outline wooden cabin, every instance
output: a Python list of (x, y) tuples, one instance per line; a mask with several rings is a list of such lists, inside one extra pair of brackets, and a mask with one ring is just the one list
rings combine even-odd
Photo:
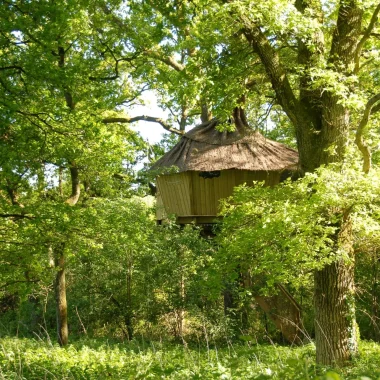
[[(273, 186), (279, 183), (284, 176), (297, 169), (298, 155), (296, 151), (284, 145), (266, 138), (259, 133), (248, 128), (245, 118), (234, 118), (236, 128), (235, 132), (220, 132), (215, 128), (218, 123), (216, 119), (200, 125), (185, 134), (177, 144), (159, 160), (155, 164), (151, 169), (163, 173), (157, 177), (157, 220), (159, 224), (170, 214), (175, 214), (177, 223), (181, 224), (194, 223), (204, 226), (204, 232), (207, 225), (215, 223), (218, 216), (220, 200), (232, 195), (234, 187), (242, 184), (253, 185), (253, 181), (265, 181), (266, 185)], [(254, 298), (258, 304), (267, 314), (288, 341), (296, 344), (301, 341), (299, 337), (300, 323), (300, 308), (292, 297), (282, 285), (278, 284), (279, 294), (271, 297), (265, 297), (255, 294)]]
[[(234, 187), (243, 184), (252, 185), (254, 181), (265, 181), (265, 185), (272, 186), (278, 184), (283, 173), (297, 169), (298, 155), (296, 151), (284, 145), (266, 138), (258, 132), (244, 128), (238, 128), (233, 132), (220, 132), (215, 129), (218, 123), (216, 119), (196, 127), (184, 135), (176, 145), (159, 160), (155, 164), (152, 169), (164, 173), (157, 177), (157, 220), (159, 224), (170, 214), (175, 214), (178, 224), (185, 224), (194, 222), (198, 224), (209, 224), (215, 222), (218, 215), (220, 200), (232, 195)], [(167, 174), (169, 172), (172, 167), (175, 173)]]

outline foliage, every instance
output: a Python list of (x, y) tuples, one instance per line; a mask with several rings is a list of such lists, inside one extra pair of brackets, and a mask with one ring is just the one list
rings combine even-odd
[(378, 281), (379, 261), (377, 243), (371, 247), (358, 247), (356, 258), (356, 298), (357, 320), (360, 327), (360, 335), (365, 339), (371, 339), (375, 341), (379, 341), (380, 336), (378, 310), (379, 294)]
[(380, 376), (379, 367), (379, 346), (373, 343), (361, 343), (362, 356), (354, 362), (352, 366), (335, 372), (323, 367), (316, 368), (314, 364), (314, 349), (312, 345), (296, 348), (259, 345), (251, 343), (244, 345), (232, 345), (227, 348), (215, 346), (209, 348), (203, 347), (185, 347), (153, 342), (135, 341), (128, 343), (119, 343), (100, 340), (82, 340), (70, 345), (66, 348), (61, 348), (48, 342), (29, 339), (3, 338), (0, 343), (0, 373), (3, 378), (23, 379), (42, 379), (66, 378), (87, 379), (110, 378), (116, 379), (127, 378), (139, 379), (158, 378), (176, 379), (180, 378), (197, 379), (270, 379), (293, 380), (297, 379), (332, 380), (346, 380), (350, 379), (375, 380)]
[(373, 244), (377, 245), (380, 229), (379, 218), (379, 206), (377, 200), (379, 196), (379, 171), (374, 169), (370, 175), (366, 175), (350, 163), (339, 165), (332, 165), (320, 169), (313, 173), (308, 173), (305, 177), (294, 182), (289, 180), (273, 188), (256, 183), (254, 187), (240, 187), (236, 189), (233, 197), (225, 203), (222, 213), (225, 217), (219, 239), (223, 247), (220, 257), (225, 268), (225, 273), (232, 273), (233, 267), (241, 266), (263, 280), (259, 283), (273, 289), (275, 283), (292, 283), (295, 287), (305, 286), (313, 269), (320, 269), (335, 260), (351, 260), (344, 246), (335, 249), (337, 232), (343, 218), (350, 218), (357, 247)]
[[(2, 329), (28, 336), (32, 333), (46, 334), (54, 329), (54, 300), (51, 286), (55, 270), (49, 266), (49, 241), (65, 241), (70, 329), (73, 334), (110, 335), (130, 338), (133, 333), (172, 336), (178, 336), (178, 310), (187, 310), (188, 329), (195, 329), (202, 317), (199, 308), (203, 307), (209, 297), (208, 274), (214, 249), (211, 243), (199, 236), (199, 230), (191, 225), (183, 229), (173, 223), (165, 226), (156, 226), (153, 205), (154, 197), (110, 198), (88, 198), (81, 207), (44, 204), (37, 209), (38, 221), (28, 221), (29, 241), (36, 253), (25, 256), (23, 242), (26, 234), (22, 225), (18, 227), (17, 242), (12, 252), (16, 257), (13, 267), (19, 268), (18, 273), (14, 270), (9, 274), (8, 285), (1, 301), (4, 308)], [(22, 297), (17, 304), (19, 315), (15, 316), (7, 302), (8, 297), (14, 293)], [(29, 270), (30, 281), (24, 280), (24, 270)], [(18, 281), (25, 282), (24, 294)], [(5, 269), (1, 280), (7, 281)], [(3, 252), (4, 260), (8, 257), (9, 252)], [(25, 257), (26, 262), (20, 260)]]
[(80, 207), (73, 209), (65, 202), (70, 196), (72, 186), (69, 170), (77, 169), (84, 199), (91, 197), (115, 197), (124, 196), (132, 192), (130, 188), (133, 172), (128, 169), (128, 164), (135, 163), (140, 149), (145, 145), (137, 135), (126, 127), (104, 124), (102, 120), (107, 113), (117, 109), (126, 99), (135, 96), (133, 86), (124, 89), (122, 78), (117, 73), (118, 65), (113, 54), (108, 51), (106, 33), (96, 26), (93, 17), (95, 2), (87, 1), (72, 2), (68, 5), (48, 3), (42, 1), (32, 2), (6, 2), (1, 18), (3, 26), (0, 41), (0, 92), (3, 100), (0, 105), (1, 116), (0, 131), (0, 210), (2, 222), (0, 233), (3, 248), (0, 255), (1, 271), (0, 290), (5, 296), (13, 294), (23, 300), (35, 284), (39, 283), (40, 288), (48, 289), (56, 272), (51, 267), (53, 246), (71, 241), (82, 225), (80, 219), (86, 215)]
[[(96, 334), (102, 334), (102, 326), (118, 328), (128, 337), (145, 323), (169, 326), (177, 336), (182, 335), (178, 326), (181, 314), (192, 320), (196, 337), (205, 335), (204, 328), (214, 315), (219, 319), (221, 308), (220, 288), (223, 282), (234, 282), (238, 266), (259, 278), (255, 286), (266, 284), (268, 293), (278, 281), (300, 289), (310, 289), (310, 272), (339, 259), (352, 261), (348, 247), (336, 247), (342, 221), (349, 220), (353, 227), (356, 252), (361, 254), (357, 275), (364, 316), (372, 306), (371, 319), (377, 321), (377, 252), (379, 243), (378, 206), (378, 167), (365, 177), (343, 154), (355, 134), (362, 152), (366, 152), (363, 137), (371, 150), (378, 146), (379, 56), (376, 28), (379, 6), (372, 0), (331, 2), (278, 0), (262, 1), (155, 1), (87, 0), (58, 2), (6, 0), (1, 15), (0, 52), (0, 217), (1, 311), (9, 321), (17, 313), (30, 314), (24, 325), (32, 332), (37, 325), (48, 330), (53, 319), (51, 302), (52, 282), (58, 271), (51, 266), (51, 254), (57, 246), (64, 247), (68, 268), (69, 309), (79, 317), (75, 330), (84, 332), (87, 325)], [(302, 171), (310, 171), (331, 161), (341, 161), (342, 166), (327, 167), (296, 182), (288, 182), (274, 189), (260, 187), (239, 189), (227, 207), (220, 242), (222, 248), (216, 256), (214, 246), (200, 239), (198, 231), (188, 228), (182, 231), (173, 225), (162, 228), (155, 227), (151, 209), (139, 201), (125, 199), (133, 193), (134, 171), (133, 166), (147, 148), (142, 140), (121, 123), (129, 123), (125, 107), (142, 102), (144, 89), (154, 90), (162, 107), (171, 111), (169, 123), (178, 123), (180, 133), (200, 117), (210, 119), (213, 114), (225, 122), (236, 105), (244, 108), (252, 127), (271, 130), (270, 135), (291, 144), (297, 139)], [(81, 198), (74, 208), (65, 203), (71, 192), (70, 169), (79, 170)], [(154, 161), (176, 138), (169, 138), (149, 150)], [(161, 119), (160, 124), (171, 130)]]

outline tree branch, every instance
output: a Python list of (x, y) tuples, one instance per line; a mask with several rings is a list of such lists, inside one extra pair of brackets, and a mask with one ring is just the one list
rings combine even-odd
[(108, 51), (111, 55), (115, 62), (114, 70), (115, 74), (111, 76), (107, 77), (98, 77), (90, 76), (89, 79), (93, 81), (109, 81), (118, 79), (120, 77), (119, 70), (119, 62), (125, 61), (126, 62), (132, 62), (138, 55), (138, 53), (134, 53), (129, 57), (116, 58), (115, 54), (114, 53), (110, 47), (103, 43), (103, 44), (106, 48), (105, 52), (107, 52)]
[(70, 173), (71, 179), (72, 191), (70, 197), (64, 202), (72, 206), (76, 204), (78, 202), (80, 195), (80, 187), (79, 174), (79, 170), (75, 163), (73, 162), (71, 163), (70, 164)]
[(186, 131), (181, 131), (172, 127), (172, 126), (166, 123), (163, 119), (156, 117), (155, 117), (143, 115), (142, 116), (138, 116), (130, 118), (122, 118), (116, 117), (103, 119), (102, 121), (104, 124), (117, 123), (132, 123), (137, 121), (141, 121), (154, 122), (159, 124), (166, 130), (172, 133), (174, 133), (182, 136), (185, 132)]
[[(75, 101), (74, 103), (73, 97), (70, 91), (66, 88), (64, 88), (64, 98), (65, 96), (66, 105), (70, 110), (74, 110), (75, 106)], [(58, 65), (60, 68), (64, 68), (65, 64), (65, 49), (61, 46), (59, 46), (58, 49), (58, 56), (59, 58)]]
[(165, 57), (163, 56), (158, 52), (150, 50), (146, 50), (145, 49), (144, 54), (148, 56), (158, 60), (166, 64), (174, 69), (179, 72), (183, 71), (185, 67), (185, 66), (180, 63), (177, 61), (172, 57)]
[(243, 32), (246, 38), (251, 45), (254, 51), (258, 54), (270, 80), (273, 88), (276, 93), (277, 99), (292, 122), (296, 126), (300, 125), (299, 115), (300, 105), (294, 94), (283, 66), (281, 65), (279, 56), (262, 31), (257, 25), (251, 23), (242, 17), (243, 27)]
[(370, 37), (373, 30), (376, 24), (379, 15), (380, 9), (380, 3), (379, 3), (376, 8), (373, 14), (372, 15), (370, 22), (361, 39), (357, 45), (355, 52), (355, 72), (359, 72), (359, 65), (360, 55), (363, 47), (365, 43)]
[(338, 15), (335, 28), (333, 35), (329, 57), (328, 61), (334, 65), (339, 71), (344, 67), (347, 71), (355, 62), (355, 56), (361, 31), (362, 9), (358, 7), (357, 2), (353, 0), (344, 1), (340, 0)]
[(321, 100), (320, 102), (321, 93), (321, 89), (312, 87), (313, 80), (309, 69), (322, 60), (325, 52), (325, 46), (324, 35), (322, 31), (323, 18), (322, 13), (322, 6), (319, 2), (304, 0), (296, 0), (295, 5), (298, 11), (303, 14), (306, 19), (313, 19), (314, 22), (318, 22), (319, 26), (315, 27), (308, 36), (307, 39), (298, 37), (297, 40), (297, 60), (302, 69), (299, 74), (299, 100), (302, 105), (309, 110), (309, 113), (312, 117), (317, 130), (321, 129), (322, 120)]
[(39, 124), (35, 123), (31, 120), (31, 117), (34, 117), (45, 125), (53, 132), (64, 136), (68, 136), (72, 134), (68, 132), (63, 132), (58, 129), (54, 127), (39, 115), (46, 115), (47, 119), (50, 115), (44, 112), (35, 113), (31, 113), (19, 110), (15, 111), (15, 112), (26, 117), (26, 118), (29, 122), (45, 132), (45, 131)]
[[(184, 70), (185, 66), (183, 65), (172, 57), (165, 57), (160, 53), (155, 51), (149, 50), (144, 50), (143, 52), (146, 56), (151, 57), (162, 62), (166, 64), (174, 69), (179, 72)], [(133, 34), (133, 29), (127, 25), (118, 17), (114, 14), (105, 2), (104, 2), (99, 6), (105, 14), (109, 15), (112, 19), (119, 27), (119, 28), (124, 29), (126, 33)]]
[(361, 152), (363, 156), (363, 172), (368, 173), (371, 166), (371, 154), (369, 146), (364, 142), (363, 138), (363, 134), (367, 126), (371, 114), (380, 110), (380, 104), (375, 104), (380, 101), (380, 94), (377, 94), (368, 101), (361, 120), (357, 129), (355, 138), (355, 142)]
[(0, 67), (0, 71), (10, 70), (12, 69), (17, 70), (21, 72), (24, 72), (25, 73), (24, 69), (20, 66), (16, 65), (10, 65), (12, 66)]
[(91, 76), (88, 78), (92, 81), (110, 81), (115, 80), (119, 78), (119, 73), (118, 66), (119, 62), (117, 59), (115, 62), (115, 66), (114, 68), (115, 74), (111, 76), (107, 77), (95, 77)]
[(124, 100), (119, 103), (116, 104), (119, 105), (129, 105), (131, 104), (138, 99), (138, 97), (142, 95), (145, 91), (149, 90), (149, 86), (150, 85), (146, 84), (136, 92), (132, 97), (127, 100)]

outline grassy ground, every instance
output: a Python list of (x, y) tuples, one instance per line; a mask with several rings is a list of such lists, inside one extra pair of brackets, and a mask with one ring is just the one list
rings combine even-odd
[(188, 348), (181, 346), (149, 342), (115, 343), (93, 340), (78, 341), (65, 348), (61, 348), (48, 342), (29, 339), (3, 338), (0, 342), (0, 379), (118, 379), (282, 379), (323, 379), (327, 380), (350, 379), (380, 379), (380, 345), (370, 342), (361, 342), (361, 356), (353, 362), (351, 366), (341, 369), (316, 368), (314, 364), (314, 347), (310, 345), (298, 348), (283, 347), (272, 345), (236, 345), (219, 348)]

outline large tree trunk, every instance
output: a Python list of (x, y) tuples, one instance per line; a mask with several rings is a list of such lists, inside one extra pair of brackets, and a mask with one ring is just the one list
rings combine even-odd
[[(357, 354), (357, 327), (355, 317), (354, 281), (353, 239), (349, 211), (345, 210), (338, 210), (344, 214), (336, 233), (335, 251), (338, 256), (341, 249), (349, 256), (349, 260), (341, 259), (315, 272), (314, 279), (315, 283), (314, 292), (316, 345), (316, 359), (318, 364), (327, 365), (341, 365)], [(349, 113), (343, 106), (339, 105), (333, 96), (326, 94), (323, 98), (323, 116), (322, 129), (318, 137), (318, 145), (310, 150), (301, 145), (304, 157), (311, 157), (320, 165), (341, 160), (344, 156), (344, 152), (349, 122)]]
[[(61, 242), (53, 249), (55, 269), (57, 270), (54, 286), (55, 290), (57, 317), (57, 327), (58, 343), (63, 346), (68, 344), (68, 319), (66, 293), (65, 268), (65, 258), (64, 251), (65, 243)], [(73, 206), (79, 201), (80, 193), (79, 170), (74, 161), (72, 161), (69, 168), (72, 188), (71, 195), (65, 202), (66, 203)], [(63, 86), (63, 94), (66, 102), (66, 106), (73, 112), (75, 108), (75, 103), (72, 94), (67, 86)], [(57, 54), (53, 54), (58, 57), (58, 67), (64, 70), (65, 64), (65, 56), (66, 52), (63, 46), (58, 46)], [(62, 196), (62, 169), (60, 166), (59, 173), (59, 192)]]
[[(348, 260), (341, 259), (315, 272), (314, 278), (315, 284), (314, 302), (315, 306), (316, 356), (317, 363), (325, 365), (342, 365), (357, 353), (357, 327), (355, 318), (353, 238), (349, 210), (340, 210), (343, 214), (336, 236), (335, 252), (338, 256), (341, 249), (348, 255)], [(343, 161), (344, 157), (350, 122), (349, 110), (342, 105), (339, 97), (331, 92), (325, 92), (319, 98), (315, 94), (304, 92), (301, 96), (301, 103), (311, 111), (315, 111), (315, 106), (307, 105), (308, 100), (320, 105), (320, 117), (313, 120), (314, 130), (307, 132), (301, 124), (295, 127), (304, 134), (314, 134), (311, 146), (297, 136), (301, 165), (306, 171), (312, 171), (324, 164)], [(354, 1), (347, 1), (340, 4), (337, 22), (333, 37), (329, 60), (335, 71), (346, 70), (347, 74), (351, 74), (351, 67), (354, 61), (356, 49), (361, 29), (361, 20), (362, 12)], [(307, 57), (306, 64), (311, 62)]]
[(341, 365), (357, 354), (357, 327), (355, 315), (355, 297), (354, 274), (353, 244), (351, 223), (349, 211), (346, 211), (343, 216), (340, 227), (336, 240), (336, 249), (342, 249), (349, 255), (348, 259), (341, 259), (315, 272), (314, 278), (315, 284), (315, 296), (314, 300), (315, 308), (316, 355), (317, 363), (325, 365)]
[(314, 276), (315, 284), (315, 325), (316, 357), (317, 363), (325, 365), (341, 365), (357, 353), (357, 345), (355, 315), (354, 286), (353, 277), (354, 267), (340, 260), (327, 266), (320, 271), (316, 271)]
[[(315, 284), (314, 291), (315, 320), (317, 363), (325, 365), (341, 365), (357, 354), (357, 327), (355, 317), (353, 240), (349, 210), (338, 210), (337, 212), (343, 214), (335, 236), (335, 245), (334, 249), (337, 256), (337, 261), (315, 272), (314, 278)], [(321, 97), (322, 107), (322, 113), (321, 130), (316, 141), (318, 144), (310, 149), (304, 145), (299, 145), (304, 157), (317, 164), (315, 168), (321, 165), (333, 162), (340, 162), (344, 157), (349, 125), (349, 110), (339, 104), (337, 96), (327, 93)], [(350, 259), (344, 260), (339, 258), (339, 251), (344, 251)]]

